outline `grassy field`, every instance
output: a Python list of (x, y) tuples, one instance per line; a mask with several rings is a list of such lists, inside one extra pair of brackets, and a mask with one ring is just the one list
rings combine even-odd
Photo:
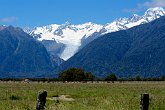
[(69, 95), (69, 97), (75, 99), (75, 101), (67, 101), (47, 100), (46, 106), (46, 110), (139, 110), (140, 96), (141, 93), (149, 93), (150, 95), (150, 103), (149, 110), (165, 110), (165, 82), (127, 82), (121, 83), (117, 82), (113, 83), (75, 83), (76, 84), (68, 83), (40, 83), (34, 82), (30, 83), (12, 82), (0, 82), (0, 110), (35, 110), (37, 94), (39, 90), (47, 90), (48, 94), (48, 99), (53, 97), (51, 96), (62, 95)]

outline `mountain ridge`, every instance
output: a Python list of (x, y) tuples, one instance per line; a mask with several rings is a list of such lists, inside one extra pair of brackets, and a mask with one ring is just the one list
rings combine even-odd
[[(67, 23), (60, 25), (56, 24), (46, 25), (48, 26), (37, 27), (31, 30), (30, 31), (25, 29), (25, 32), (29, 33), (31, 35), (35, 38), (40, 41), (45, 40), (51, 40), (56, 42), (56, 44), (54, 44), (59, 46), (58, 50), (61, 49), (61, 51), (57, 53), (50, 52), (51, 54), (55, 54), (64, 60), (68, 60), (71, 57), (82, 48), (87, 44), (89, 43), (100, 36), (105, 34), (108, 33), (115, 32), (121, 30), (125, 30), (135, 26), (150, 22), (160, 17), (165, 15), (165, 11), (164, 9), (160, 7), (155, 7), (157, 8), (151, 8), (147, 10), (143, 16), (135, 15), (137, 14), (132, 15), (132, 17), (128, 18), (121, 18), (117, 19), (110, 23), (108, 23), (104, 25), (92, 23), (90, 22), (82, 24), (74, 25), (68, 22), (65, 22)], [(45, 45), (48, 51), (50, 47), (50, 46)], [(61, 48), (60, 45), (63, 44), (63, 45)]]
[(20, 28), (16, 27), (16, 28), (12, 26), (7, 26), (9, 27), (5, 27), (1, 30), (0, 31), (0, 48), (1, 46), (0, 55), (0, 76), (1, 78), (6, 77), (6, 78), (9, 77), (32, 77), (49, 76), (53, 70), (55, 68), (56, 64), (52, 62), (50, 57), (46, 49), (41, 43), (36, 40), (31, 36), (26, 33)]
[(61, 71), (74, 67), (86, 69), (84, 70), (91, 72), (95, 75), (99, 77), (105, 77), (107, 74), (114, 73), (119, 77), (122, 78), (127, 78), (139, 76), (144, 77), (160, 77), (165, 75), (165, 69), (164, 71), (165, 65), (165, 43), (164, 45), (165, 39), (165, 16), (164, 16), (149, 23), (133, 27), (127, 30), (123, 30), (106, 34), (93, 41), (87, 45), (67, 61), (62, 64), (58, 69)]

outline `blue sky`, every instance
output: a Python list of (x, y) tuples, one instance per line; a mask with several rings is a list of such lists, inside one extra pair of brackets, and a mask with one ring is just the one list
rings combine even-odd
[(54, 23), (58, 24), (62, 24), (66, 22), (67, 21), (73, 24), (79, 24), (87, 22), (92, 22), (100, 24), (105, 24), (112, 21), (117, 18), (124, 17), (129, 17), (134, 13), (141, 15), (149, 8), (152, 7), (160, 6), (164, 7), (165, 5), (165, 0), (0, 0), (0, 24), (3, 25), (10, 25), (22, 27), (29, 27), (40, 26)]

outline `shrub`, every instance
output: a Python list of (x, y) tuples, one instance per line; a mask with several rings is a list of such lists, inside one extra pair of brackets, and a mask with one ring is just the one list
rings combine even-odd
[(117, 81), (117, 78), (115, 74), (109, 74), (105, 79), (105, 81)]
[(86, 72), (82, 69), (78, 68), (71, 68), (65, 71), (60, 73), (59, 76), (59, 80), (64, 81), (89, 81), (94, 79), (94, 76), (90, 73)]

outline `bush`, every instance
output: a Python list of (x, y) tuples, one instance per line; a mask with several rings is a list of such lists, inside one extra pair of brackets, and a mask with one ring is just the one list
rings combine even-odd
[(141, 81), (143, 79), (139, 76), (136, 76), (135, 79), (135, 81)]
[(90, 73), (86, 72), (82, 69), (78, 68), (71, 68), (65, 71), (60, 73), (59, 76), (59, 80), (64, 81), (89, 81), (94, 80), (94, 76)]
[(117, 78), (115, 74), (109, 74), (105, 79), (105, 81), (117, 81)]
[(161, 79), (163, 81), (165, 81), (165, 76), (162, 76)]

